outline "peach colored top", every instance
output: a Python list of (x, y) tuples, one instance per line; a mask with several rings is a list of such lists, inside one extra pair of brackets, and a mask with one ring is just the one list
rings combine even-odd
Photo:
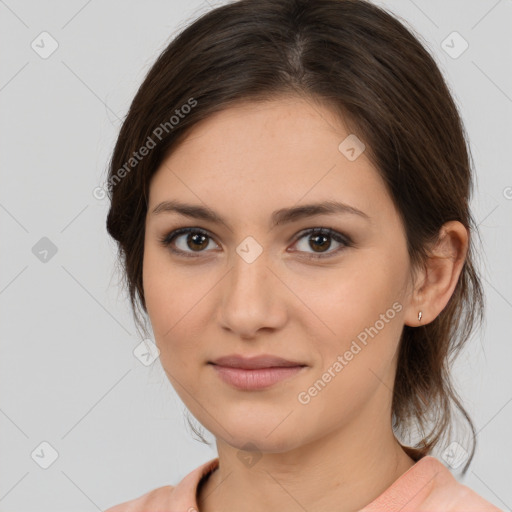
[[(436, 457), (424, 456), (403, 474), (385, 491), (359, 512), (504, 512), (458, 481)], [(160, 488), (129, 502), (125, 502), (105, 512), (198, 512), (197, 497), (198, 486), (219, 466), (218, 456), (194, 469), (175, 486)]]

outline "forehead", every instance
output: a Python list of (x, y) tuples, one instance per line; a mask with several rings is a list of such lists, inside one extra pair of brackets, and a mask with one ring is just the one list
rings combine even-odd
[[(335, 142), (349, 134), (343, 120), (327, 107), (310, 99), (285, 96), (279, 99), (253, 102), (244, 101), (212, 114), (196, 124), (178, 146), (175, 152), (202, 146), (213, 154), (228, 148), (231, 153), (238, 151), (258, 153), (261, 157), (265, 156), (256, 144), (267, 150), (272, 149), (275, 154), (280, 153), (291, 158), (293, 155), (286, 155), (287, 150), (300, 151), (302, 157), (307, 152), (312, 153), (313, 146), (322, 145), (314, 153), (318, 156), (320, 150), (333, 143), (337, 146)], [(306, 141), (310, 142), (304, 147)]]
[(246, 210), (273, 203), (274, 209), (302, 202), (333, 200), (342, 201), (368, 213), (389, 199), (381, 177), (363, 152), (352, 162), (340, 148), (340, 144), (351, 135), (343, 121), (325, 106), (300, 98), (284, 98), (279, 100), (253, 103), (246, 102), (215, 113), (196, 124), (162, 164), (153, 177), (150, 189), (150, 209), (161, 201), (185, 196), (189, 199), (223, 207), (240, 206)]

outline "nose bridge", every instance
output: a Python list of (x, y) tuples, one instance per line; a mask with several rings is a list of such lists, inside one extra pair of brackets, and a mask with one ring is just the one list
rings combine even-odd
[(268, 284), (270, 271), (268, 268), (269, 262), (269, 253), (263, 249), (263, 247), (253, 240), (246, 239), (237, 247), (233, 258), (233, 265), (229, 285), (232, 293), (243, 296), (247, 294), (256, 300), (258, 294), (264, 290)]
[(269, 253), (259, 249), (259, 255), (255, 251), (255, 246), (251, 246), (251, 241), (248, 246), (241, 243), (233, 255), (231, 269), (222, 290), (222, 299), (220, 303), (220, 318), (223, 326), (243, 337), (251, 337), (259, 329), (263, 327), (271, 327), (275, 328), (282, 324), (285, 318), (284, 311), (279, 305), (276, 280), (268, 266), (271, 264)]

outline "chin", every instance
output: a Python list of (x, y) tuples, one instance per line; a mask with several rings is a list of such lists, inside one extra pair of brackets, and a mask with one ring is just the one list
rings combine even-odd
[[(285, 415), (278, 418), (277, 421), (274, 415), (271, 420), (265, 420), (260, 417), (257, 421), (250, 418), (238, 417), (235, 421), (230, 421), (226, 418), (222, 425), (226, 428), (221, 430), (217, 424), (212, 432), (217, 439), (222, 439), (222, 441), (239, 450), (273, 453), (280, 453), (292, 450), (303, 444), (305, 440), (302, 434), (298, 432), (295, 422), (284, 420)], [(226, 433), (229, 432), (231, 436)]]
[(288, 437), (282, 436), (272, 439), (263, 435), (258, 436), (251, 432), (245, 436), (237, 434), (234, 439), (223, 439), (224, 442), (237, 449), (246, 452), (259, 454), (270, 453), (282, 453), (290, 451), (298, 447), (302, 443), (296, 442)]

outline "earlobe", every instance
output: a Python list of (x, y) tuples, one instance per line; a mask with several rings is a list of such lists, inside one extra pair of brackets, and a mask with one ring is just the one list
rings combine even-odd
[(413, 327), (417, 327), (423, 323), (425, 323), (426, 317), (426, 311), (425, 307), (426, 305), (424, 293), (424, 284), (426, 280), (427, 269), (423, 264), (420, 270), (420, 268), (415, 269), (411, 275), (412, 286), (413, 286), (409, 296), (409, 300), (404, 318), (404, 324)]

